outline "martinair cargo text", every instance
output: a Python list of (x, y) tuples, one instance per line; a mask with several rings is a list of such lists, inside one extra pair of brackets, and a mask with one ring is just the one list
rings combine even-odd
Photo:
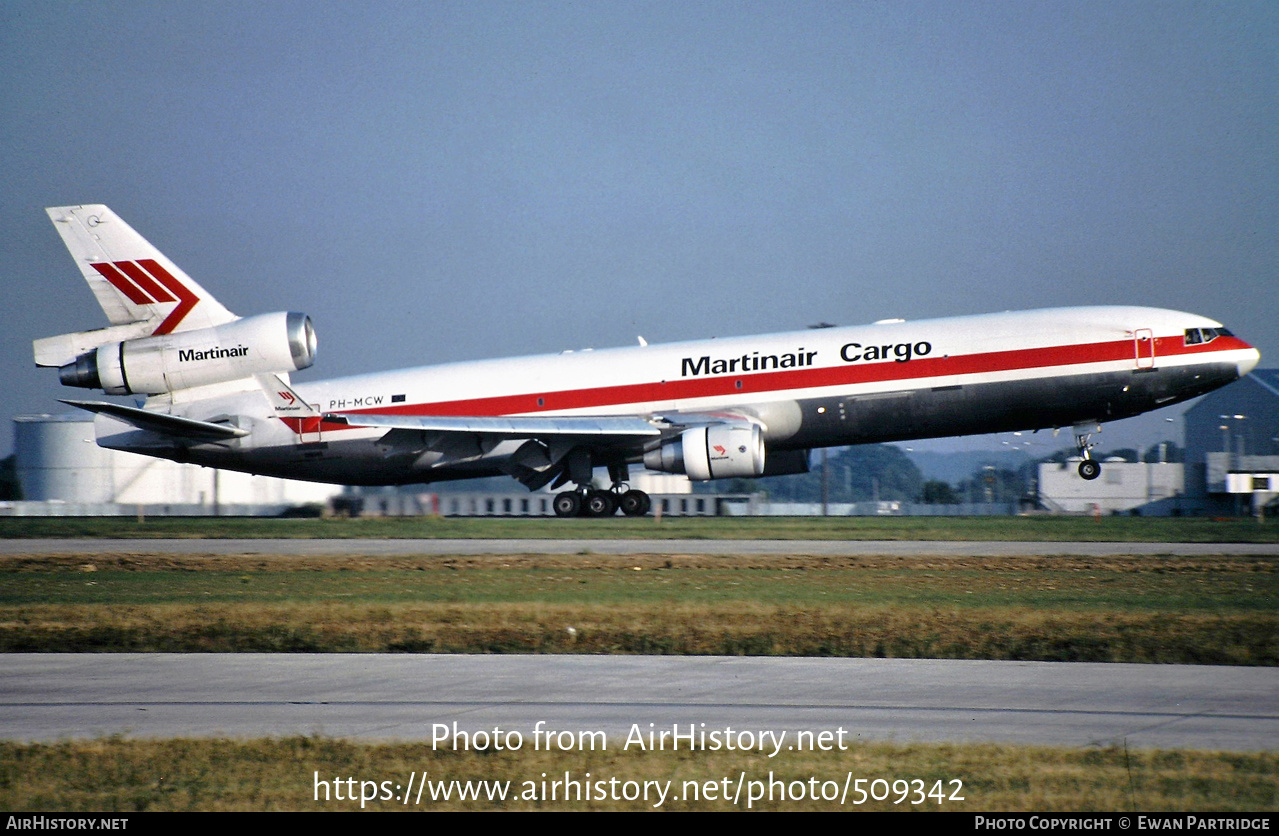
[[(1120, 419), (1204, 394), (1249, 373), (1260, 354), (1217, 322), (1198, 315), (1145, 307), (1081, 307), (848, 327), (433, 366), (292, 386), (288, 373), (312, 366), (317, 344), (311, 320), (298, 312), (236, 317), (104, 205), (83, 205), (46, 210), (111, 323), (108, 327), (34, 341), (36, 364), (58, 368), (62, 384), (146, 398), (140, 407), (101, 401), (65, 401), (95, 413), (97, 442), (109, 448), (253, 473), (346, 484), (400, 484), (507, 474), (531, 489), (572, 485), (554, 498), (560, 515), (647, 514), (650, 497), (626, 485), (630, 466), (683, 474), (694, 480), (804, 473), (813, 447), (1019, 430), (1072, 427), (1083, 479), (1096, 479), (1101, 467), (1090, 455), (1090, 436), (1102, 421)], [(592, 487), (593, 469), (606, 468), (612, 483), (606, 490)]]

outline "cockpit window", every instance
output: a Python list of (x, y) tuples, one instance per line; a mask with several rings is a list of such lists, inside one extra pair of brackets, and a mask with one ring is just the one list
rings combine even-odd
[(1191, 328), (1185, 330), (1185, 345), (1194, 345), (1211, 342), (1219, 336), (1232, 336), (1231, 332), (1224, 328)]

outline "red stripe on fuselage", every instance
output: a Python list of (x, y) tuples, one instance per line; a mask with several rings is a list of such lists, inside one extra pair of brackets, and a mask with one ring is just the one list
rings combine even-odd
[[(898, 381), (919, 382), (934, 378), (1050, 368), (1108, 362), (1131, 362), (1136, 369), (1136, 356), (1132, 339), (1109, 342), (1000, 351), (966, 355), (917, 357), (905, 362), (854, 362), (845, 365), (670, 380), (554, 392), (534, 393), (339, 411), (351, 414), (362, 414), (483, 417), (589, 408), (629, 407), (635, 404), (686, 400)], [(1251, 348), (1235, 337), (1220, 337), (1211, 343), (1187, 346), (1180, 336), (1156, 339), (1156, 367), (1160, 357), (1195, 354), (1200, 355)], [(323, 432), (358, 427), (324, 422)], [(282, 419), (296, 431), (298, 419)]]

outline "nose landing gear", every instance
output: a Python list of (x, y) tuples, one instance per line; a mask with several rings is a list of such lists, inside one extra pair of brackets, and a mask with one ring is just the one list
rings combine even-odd
[[(1093, 425), (1077, 425), (1074, 429), (1075, 442), (1082, 458), (1078, 466), (1078, 472), (1081, 478), (1089, 481), (1097, 479), (1101, 472), (1101, 464), (1092, 458), (1090, 450), (1096, 445), (1091, 440), (1092, 433), (1100, 430), (1100, 425)], [(1089, 427), (1096, 427), (1090, 430)]]

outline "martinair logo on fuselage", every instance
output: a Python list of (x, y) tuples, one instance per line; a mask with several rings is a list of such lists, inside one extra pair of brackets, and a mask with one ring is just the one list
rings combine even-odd
[(216, 346), (205, 350), (187, 349), (179, 349), (178, 356), (179, 362), (189, 362), (216, 359), (244, 357), (248, 352), (248, 347), (241, 345), (231, 348), (224, 348)]
[(707, 354), (698, 358), (682, 357), (681, 372), (682, 377), (710, 374), (718, 374), (811, 366), (818, 352), (808, 351), (801, 347), (794, 352), (779, 354), (762, 354), (756, 351), (736, 357), (726, 358), (713, 358)]
[[(681, 360), (681, 377), (797, 368), (814, 366), (818, 352), (799, 347), (794, 352), (778, 354), (763, 354), (757, 350), (736, 357), (715, 358), (707, 354), (697, 358), (685, 357)], [(838, 353), (844, 363), (855, 363), (871, 361), (892, 361), (902, 363), (931, 354), (933, 347), (928, 341), (878, 345), (866, 345), (856, 342), (850, 342), (843, 345)]]

